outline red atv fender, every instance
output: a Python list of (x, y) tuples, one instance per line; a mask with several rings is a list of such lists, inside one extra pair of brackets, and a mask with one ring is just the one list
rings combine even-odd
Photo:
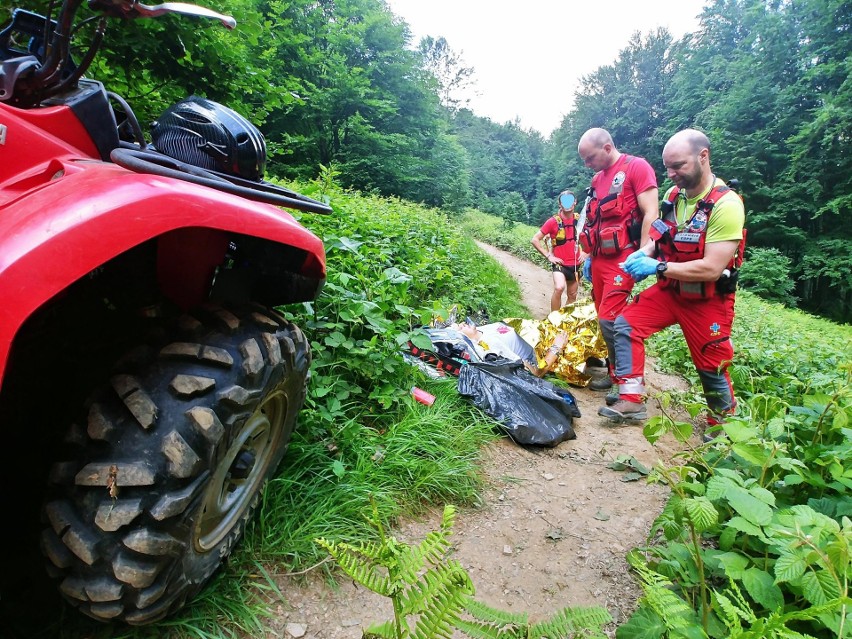
[(0, 192), (0, 300), (0, 381), (18, 329), (35, 310), (69, 286), (117, 256), (145, 242), (157, 238), (157, 280), (164, 295), (183, 309), (205, 302), (217, 266), (222, 264), (233, 234), (260, 238), (272, 244), (272, 256), (280, 248), (282, 264), (277, 269), (290, 270), (302, 285), (296, 293), (282, 286), (277, 299), (260, 300), (270, 305), (315, 299), (325, 279), (325, 257), (321, 240), (281, 209), (178, 180), (132, 172), (110, 163), (85, 159), (51, 159), (10, 186), (8, 179)]

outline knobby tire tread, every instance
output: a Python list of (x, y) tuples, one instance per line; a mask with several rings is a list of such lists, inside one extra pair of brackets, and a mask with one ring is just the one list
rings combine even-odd
[[(40, 540), (50, 574), (60, 579), (60, 590), (66, 599), (86, 614), (100, 620), (120, 619), (132, 624), (145, 624), (164, 617), (199, 591), (234, 547), (259, 500), (261, 489), (282, 458), (304, 398), (310, 360), (309, 346), (300, 329), (273, 311), (259, 307), (237, 310), (210, 306), (180, 318), (154, 345), (141, 345), (119, 361), (108, 384), (91, 395), (84, 420), (70, 427), (67, 434), (68, 454), (52, 467), (50, 496), (44, 509), (47, 525)], [(230, 443), (265, 397), (277, 390), (284, 390), (286, 410), (278, 446), (267, 454), (269, 468), (244, 513), (215, 547), (205, 552), (194, 544), (193, 527), (203, 493)]]

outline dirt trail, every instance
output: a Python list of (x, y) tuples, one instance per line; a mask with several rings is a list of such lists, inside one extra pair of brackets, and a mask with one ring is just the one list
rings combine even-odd
[[(535, 619), (544, 618), (565, 606), (605, 605), (618, 624), (630, 615), (641, 592), (629, 572), (624, 556), (630, 548), (642, 544), (655, 517), (659, 514), (667, 495), (665, 488), (640, 481), (622, 482), (624, 475), (605, 466), (620, 454), (631, 455), (647, 467), (676, 450), (673, 439), (650, 447), (637, 426), (613, 427), (595, 412), (603, 400), (603, 393), (575, 388), (574, 393), (583, 415), (573, 423), (578, 437), (550, 449), (523, 448), (504, 438), (483, 450), (483, 469), (488, 483), (480, 507), (458, 510), (454, 537), (455, 556), (469, 572), (480, 600), (494, 607), (517, 612), (526, 611)], [(386, 600), (346, 580), (333, 590), (317, 577), (285, 579), (280, 584), (288, 602), (280, 606), (270, 636), (303, 636), (307, 639), (357, 639), (366, 625), (391, 618), (391, 608)], [(533, 318), (543, 318), (548, 312), (552, 284), (551, 273), (496, 248), (480, 245), (518, 279)], [(423, 520), (404, 523), (395, 536), (404, 541), (417, 541), (439, 525), (440, 511)], [(649, 391), (686, 387), (684, 380), (647, 370)]]

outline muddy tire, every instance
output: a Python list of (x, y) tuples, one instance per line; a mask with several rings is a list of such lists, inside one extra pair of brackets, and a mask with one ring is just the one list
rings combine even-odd
[(272, 311), (258, 307), (237, 312), (212, 306), (184, 317), (152, 344), (135, 349), (117, 364), (107, 386), (91, 395), (84, 418), (68, 432), (69, 452), (52, 467), (41, 546), (64, 597), (88, 616), (101, 620), (122, 620), (131, 624), (147, 624), (169, 614), (198, 592), (233, 549), (258, 502), (263, 487), (284, 454), (304, 398), (311, 353), (300, 330)]

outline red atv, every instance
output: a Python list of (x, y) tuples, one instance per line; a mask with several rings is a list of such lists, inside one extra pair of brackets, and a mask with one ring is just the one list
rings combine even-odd
[(149, 7), (131, 0), (90, 0), (97, 21), (90, 45), (77, 61), (70, 56), (72, 38), (79, 38), (81, 0), (64, 0), (55, 20), (18, 9), (0, 35), (0, 422), (3, 428), (2, 481), (5, 547), (1, 595), (4, 604), (22, 579), (9, 568), (36, 538), (64, 597), (91, 618), (143, 624), (162, 618), (196, 594), (233, 549), (258, 501), (263, 487), (282, 459), (304, 399), (311, 353), (302, 332), (273, 308), (280, 304), (315, 300), (326, 278), (322, 242), (276, 205), (324, 214), (331, 210), (325, 204), (264, 181), (265, 143), (257, 128), (232, 110), (196, 96), (170, 107), (154, 125), (150, 145), (127, 102), (83, 76), (101, 42), (107, 17), (152, 17), (171, 12), (214, 18), (233, 28), (233, 19), (181, 2)]

